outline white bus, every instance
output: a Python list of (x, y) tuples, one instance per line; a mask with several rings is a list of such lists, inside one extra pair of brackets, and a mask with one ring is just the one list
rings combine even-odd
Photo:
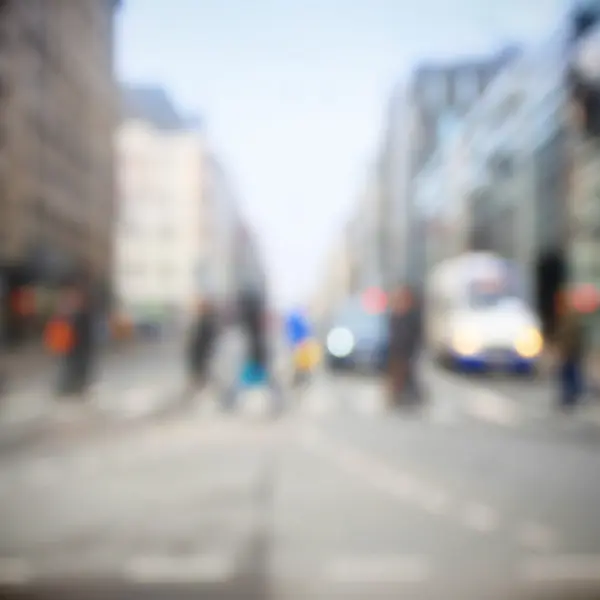
[(522, 282), (516, 265), (496, 255), (489, 253), (470, 253), (445, 261), (433, 270), (427, 280), (425, 294), (425, 335), (428, 348), (434, 358), (444, 365), (462, 370), (480, 370), (499, 369), (520, 372), (534, 373), (544, 347), (539, 320), (524, 297)]

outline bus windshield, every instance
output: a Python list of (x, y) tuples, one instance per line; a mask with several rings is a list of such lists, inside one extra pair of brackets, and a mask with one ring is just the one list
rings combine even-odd
[(507, 300), (520, 301), (524, 300), (518, 281), (513, 273), (507, 272), (499, 276), (478, 278), (470, 283), (468, 290), (468, 303), (471, 308), (476, 309), (485, 309), (498, 307), (499, 305), (504, 304)]
[(469, 307), (475, 309), (484, 309), (497, 307), (508, 300), (512, 299), (519, 300), (518, 296), (516, 295), (503, 292), (494, 292), (472, 291), (469, 298)]

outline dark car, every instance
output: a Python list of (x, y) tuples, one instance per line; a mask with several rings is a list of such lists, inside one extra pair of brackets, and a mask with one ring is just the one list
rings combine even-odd
[(374, 310), (368, 310), (361, 297), (349, 299), (341, 308), (334, 318), (326, 335), (325, 348), (325, 358), (327, 366), (334, 370), (354, 370), (371, 372), (383, 370), (387, 362), (388, 338), (387, 318), (384, 311)]

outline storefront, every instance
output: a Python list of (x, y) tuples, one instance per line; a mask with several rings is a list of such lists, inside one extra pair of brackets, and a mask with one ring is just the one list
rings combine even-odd
[(36, 244), (32, 246), (21, 261), (0, 266), (2, 289), (1, 306), (0, 308), (3, 334), (9, 346), (15, 346), (39, 336), (47, 318), (55, 312), (59, 297), (60, 285), (76, 274), (75, 262), (47, 247)]
[[(569, 42), (566, 87), (568, 91), (567, 111), (569, 127), (569, 145), (570, 167), (568, 204), (569, 214), (569, 280), (571, 288), (586, 287), (588, 300), (585, 307), (580, 309), (585, 313), (594, 350), (600, 350), (600, 312), (597, 300), (600, 293), (600, 24), (600, 16), (596, 2), (576, 10), (573, 18), (574, 30), (577, 36)], [(588, 301), (595, 295), (596, 301)]]

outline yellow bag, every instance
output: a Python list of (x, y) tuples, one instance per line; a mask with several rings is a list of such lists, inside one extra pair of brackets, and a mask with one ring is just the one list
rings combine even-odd
[(295, 352), (295, 364), (297, 369), (303, 371), (310, 371), (317, 367), (320, 361), (321, 355), (319, 344), (313, 340), (307, 340), (298, 347)]

